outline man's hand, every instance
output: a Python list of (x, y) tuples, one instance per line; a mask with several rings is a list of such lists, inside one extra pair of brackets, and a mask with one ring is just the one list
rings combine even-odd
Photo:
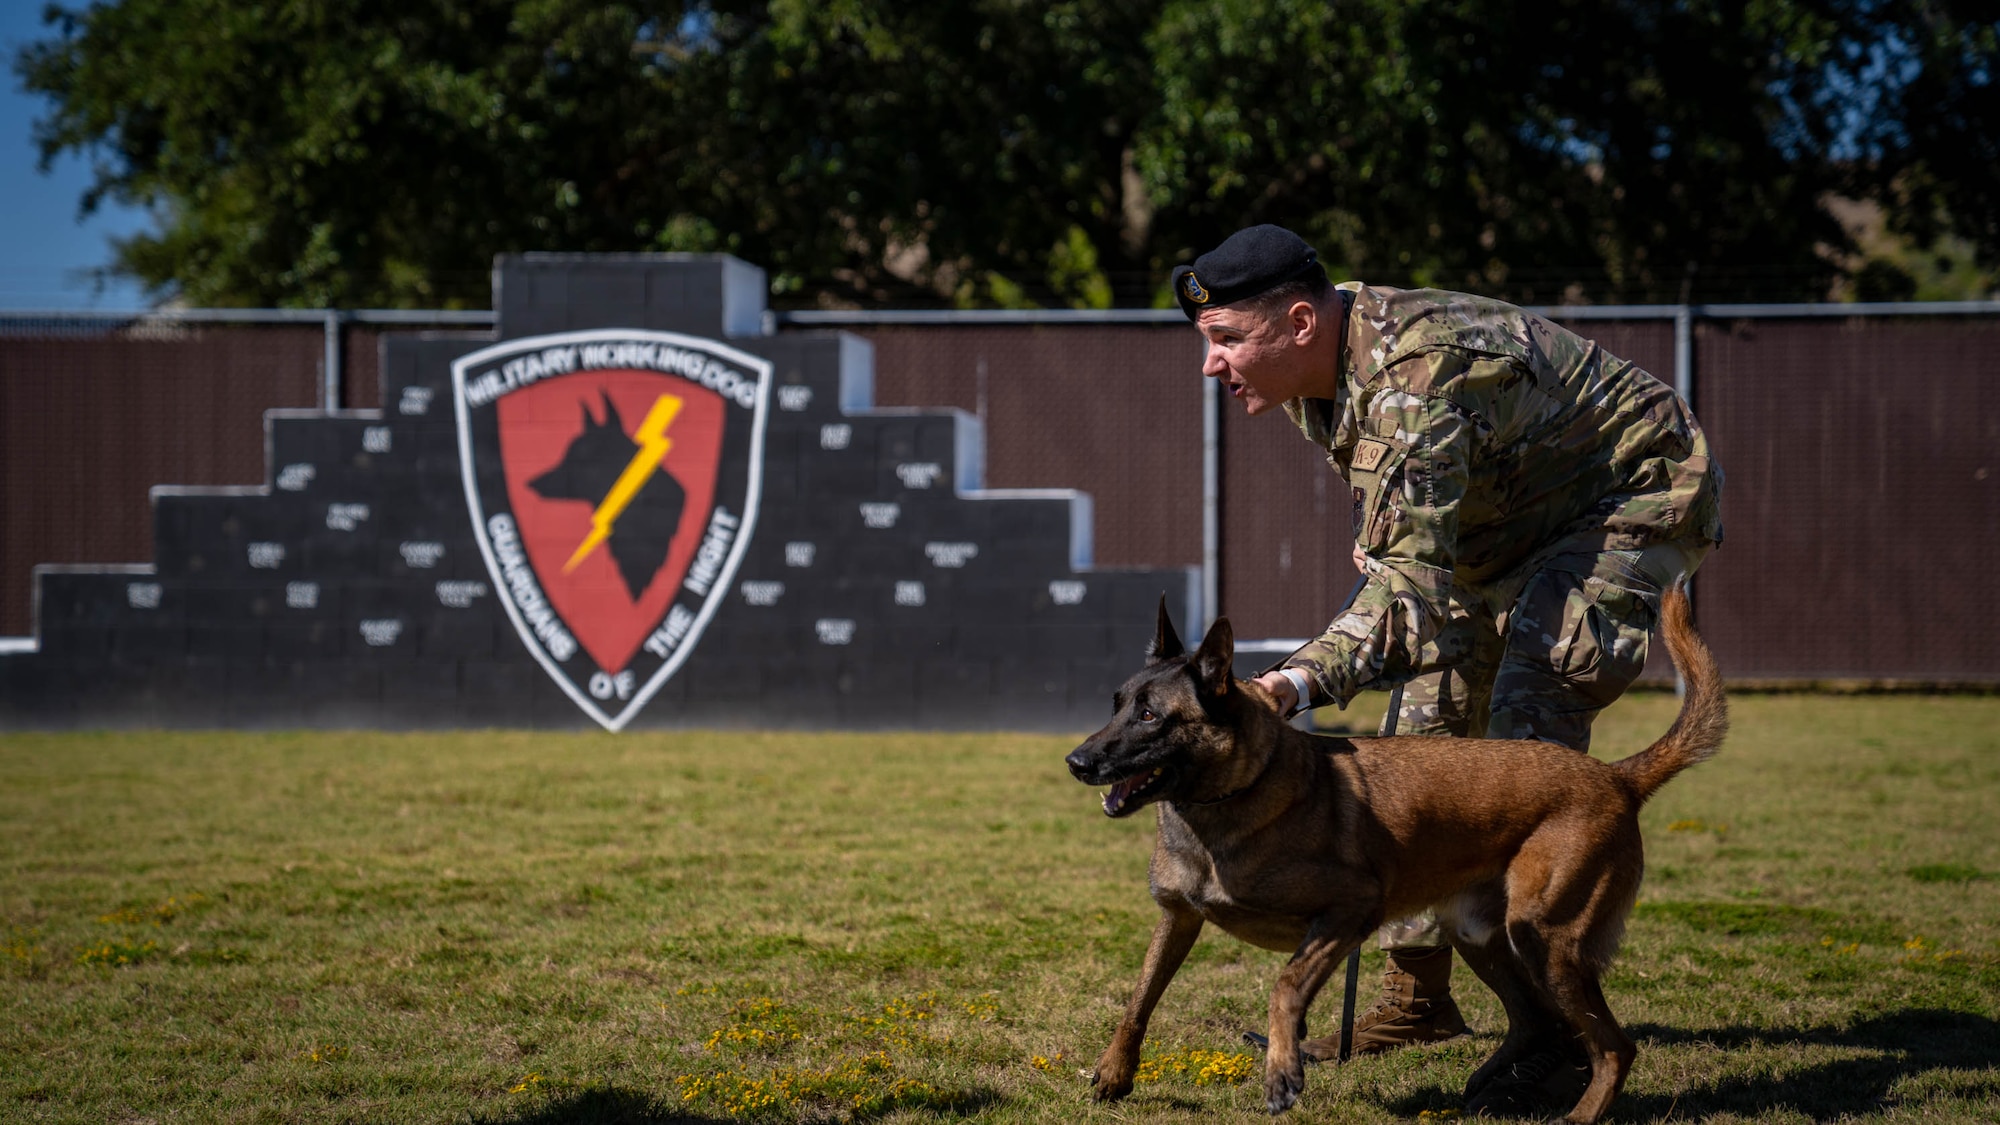
[(1259, 676), (1254, 682), (1269, 692), (1277, 702), (1279, 713), (1285, 716), (1291, 715), (1298, 705), (1298, 693), (1292, 680), (1280, 672), (1272, 671)]

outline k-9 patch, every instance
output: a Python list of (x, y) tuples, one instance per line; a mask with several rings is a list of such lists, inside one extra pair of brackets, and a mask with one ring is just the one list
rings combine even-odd
[(1357, 471), (1372, 472), (1378, 468), (1391, 448), (1388, 443), (1372, 439), (1362, 439), (1357, 446), (1351, 460), (1352, 467)]

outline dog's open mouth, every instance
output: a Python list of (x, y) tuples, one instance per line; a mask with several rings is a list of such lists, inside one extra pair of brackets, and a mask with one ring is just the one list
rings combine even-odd
[(1107, 816), (1118, 817), (1135, 810), (1145, 803), (1143, 799), (1163, 786), (1167, 768), (1161, 765), (1115, 783), (1102, 797), (1103, 810)]

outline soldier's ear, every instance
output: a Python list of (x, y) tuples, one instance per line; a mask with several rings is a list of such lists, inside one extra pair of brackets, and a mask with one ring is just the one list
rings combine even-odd
[(1285, 311), (1285, 328), (1302, 346), (1329, 327), (1314, 302), (1302, 297), (1291, 304)]
[(1162, 593), (1157, 616), (1156, 635), (1148, 649), (1148, 666), (1181, 656), (1185, 650), (1182, 642), (1175, 630), (1168, 612), (1166, 595)]
[(1226, 617), (1216, 619), (1191, 662), (1199, 685), (1214, 695), (1226, 694), (1231, 688), (1234, 656), (1233, 631)]

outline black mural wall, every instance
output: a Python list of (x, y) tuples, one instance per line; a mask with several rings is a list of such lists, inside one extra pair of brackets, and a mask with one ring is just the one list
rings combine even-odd
[[(872, 410), (872, 356), (865, 342), (842, 333), (762, 335), (763, 273), (723, 257), (532, 255), (503, 259), (496, 270), (497, 334), (413, 334), (384, 340), (381, 412), (272, 411), (266, 418), (269, 483), (260, 489), (155, 488), (153, 563), (37, 569), (35, 641), (0, 654), (0, 723), (10, 728), (89, 726), (679, 727), (1086, 728), (1103, 721), (1112, 688), (1139, 665), (1162, 595), (1184, 620), (1196, 591), (1189, 570), (1091, 570), (1089, 497), (1077, 493), (981, 491), (981, 425), (963, 411)], [(542, 425), (543, 461), (520, 454), (541, 484), (495, 467), (493, 441), (464, 448), (460, 414), (475, 437), (510, 355), (556, 355), (548, 371), (517, 365), (507, 380), (541, 379), (541, 414), (524, 424), (530, 388), (507, 386), (517, 427)], [(624, 620), (567, 621), (560, 599), (592, 566), (634, 607)], [(701, 405), (712, 400), (717, 466), (675, 504), (661, 466), (702, 449)], [(529, 508), (569, 521), (537, 558), (508, 546), (508, 528), (532, 530)], [(650, 511), (670, 524), (688, 510), (648, 554), (636, 540)], [(576, 451), (595, 435), (609, 471), (582, 472)], [(598, 526), (607, 545), (598, 551), (572, 530)], [(667, 398), (689, 406), (653, 417), (643, 406)], [(453, 364), (480, 389), (460, 397)], [(642, 354), (655, 368), (627, 371)]]

